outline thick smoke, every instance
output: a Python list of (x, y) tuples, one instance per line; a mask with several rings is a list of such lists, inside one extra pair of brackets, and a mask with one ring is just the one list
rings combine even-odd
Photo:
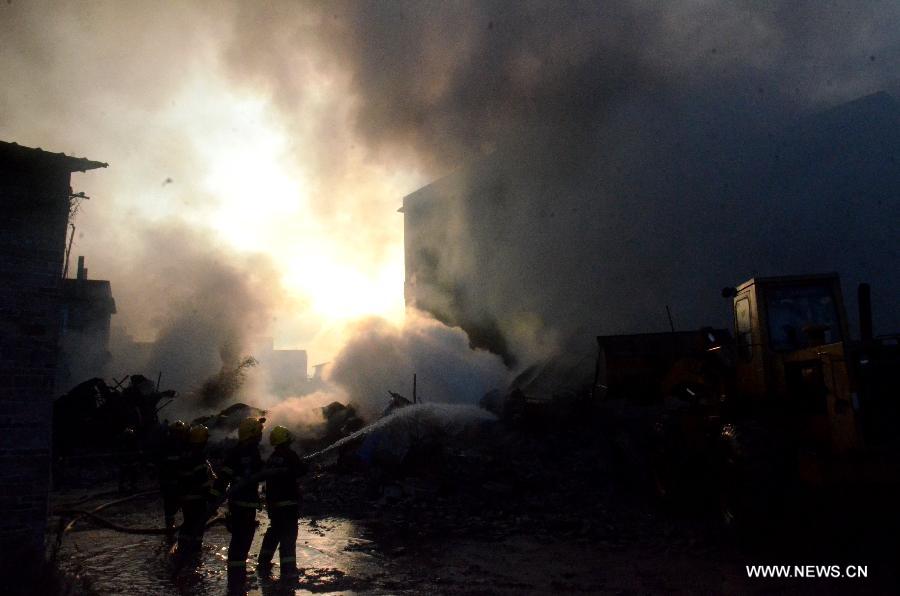
[[(666, 305), (670, 305), (679, 329), (727, 322), (728, 308), (717, 296), (719, 288), (758, 275), (839, 271), (847, 294), (865, 278), (883, 287), (875, 302), (885, 327), (900, 326), (892, 299), (897, 289), (890, 229), (899, 208), (886, 191), (893, 184), (863, 167), (858, 189), (839, 189), (842, 173), (824, 182), (819, 174), (845, 155), (828, 149), (843, 137), (845, 127), (865, 127), (875, 111), (883, 126), (894, 122), (881, 106), (865, 106), (836, 126), (808, 120), (817, 111), (896, 85), (898, 5), (886, 2), (777, 3), (691, 2), (649, 4), (626, 2), (333, 3), (309, 9), (301, 18), (279, 7), (240, 19), (227, 61), (237, 79), (267, 84), (286, 117), (307, 99), (306, 79), (328, 76), (352, 98), (351, 121), (371, 160), (412, 160), (435, 174), (467, 166), (444, 183), (435, 225), (422, 233), (445, 239), (435, 256), (438, 279), (429, 306), (450, 323), (461, 323), (509, 360), (527, 361), (546, 352), (552, 335), (590, 350), (593, 334), (667, 330)], [(861, 143), (852, 159), (871, 159), (882, 167), (896, 146), (886, 147), (887, 155), (864, 155), (871, 144)], [(340, 172), (340, 146), (322, 152), (329, 171)], [(821, 169), (805, 160), (806, 151), (820, 156)]]
[[(390, 392), (398, 393), (412, 401), (413, 374), (417, 376), (416, 396), (419, 402), (432, 406), (439, 404), (478, 405), (482, 397), (491, 390), (504, 388), (509, 382), (509, 373), (499, 357), (486, 351), (470, 349), (468, 337), (461, 329), (448, 327), (421, 313), (410, 310), (402, 326), (396, 326), (382, 319), (373, 318), (356, 323), (350, 339), (330, 367), (324, 387), (308, 395), (290, 397), (272, 402), (267, 413), (267, 425), (287, 425), (300, 439), (319, 440), (328, 432), (330, 421), (323, 416), (323, 408), (335, 401), (352, 406), (357, 414), (369, 423), (380, 418), (391, 400)], [(449, 420), (453, 419), (452, 410), (447, 410)]]
[(257, 338), (269, 333), (272, 313), (280, 297), (279, 277), (269, 261), (264, 257), (235, 254), (195, 229), (173, 222), (163, 224), (139, 226), (132, 230), (120, 260), (122, 268), (137, 268), (131, 272), (113, 269), (109, 273), (112, 279), (133, 280), (131, 284), (116, 284), (115, 289), (119, 312), (127, 313), (126, 319), (145, 333), (154, 333), (143, 342), (120, 336), (112, 348), (113, 358), (110, 369), (118, 374), (140, 372), (155, 378), (158, 370), (163, 373), (162, 385), (166, 388), (174, 388), (185, 395), (172, 409), (176, 412), (194, 412), (225, 404), (239, 395), (240, 391), (232, 391), (230, 395), (199, 397), (194, 404), (191, 397), (210, 376), (236, 369), (246, 355), (250, 355)]
[(271, 410), (272, 421), (300, 429), (301, 433), (314, 434), (323, 421), (318, 409), (334, 401), (352, 404), (360, 415), (369, 421), (379, 418), (391, 400), (390, 392), (399, 393), (411, 401), (413, 397), (413, 375), (416, 375), (416, 396), (419, 402), (477, 405), (482, 397), (491, 390), (504, 388), (508, 382), (508, 371), (498, 356), (485, 351), (469, 349), (468, 337), (461, 329), (449, 327), (421, 313), (410, 309), (402, 326), (396, 326), (382, 319), (372, 318), (355, 323), (348, 342), (336, 357), (327, 374), (327, 387), (310, 395), (289, 398), (278, 403)]
[[(688, 101), (702, 91), (713, 94), (708, 103), (726, 113), (741, 104), (758, 113), (800, 111), (851, 99), (880, 89), (894, 80), (898, 48), (895, 33), (900, 11), (895, 3), (816, 2), (752, 3), (707, 1), (648, 4), (638, 1), (545, 3), (497, 1), (474, 2), (312, 3), (301, 10), (293, 3), (275, 3), (262, 10), (246, 7), (237, 19), (226, 57), (237, 81), (266, 86), (288, 115), (312, 93), (311, 81), (326, 79), (334, 86), (345, 86), (354, 101), (353, 120), (358, 134), (376, 160), (408, 151), (439, 168), (452, 167), (523, 129), (543, 128), (548, 140), (566, 132), (576, 136), (556, 146), (568, 145), (579, 137), (593, 137), (594, 127), (620, 104), (666, 98)], [(579, 150), (578, 145), (555, 160), (560, 164)], [(325, 146), (324, 157), (336, 159)]]
[(469, 349), (468, 338), (461, 329), (448, 327), (431, 318), (410, 310), (401, 328), (397, 328), (382, 320), (370, 319), (357, 323), (348, 343), (338, 355), (330, 373), (330, 379), (342, 387), (367, 416), (373, 416), (386, 406), (389, 390), (399, 393), (411, 400), (414, 373), (417, 380), (417, 394), (423, 402), (474, 404), (490, 390), (505, 387), (508, 373), (501, 360), (495, 355), (485, 351)]
[[(753, 275), (838, 269), (847, 289), (867, 277), (875, 285), (876, 327), (896, 324), (894, 150), (869, 155), (882, 142), (855, 142), (853, 160), (875, 164), (863, 178), (866, 194), (844, 187), (840, 177), (821, 178), (820, 169), (803, 160), (812, 146), (823, 164), (847, 158), (839, 121), (826, 136), (804, 124), (815, 112), (882, 89), (895, 89), (900, 6), (895, 2), (269, 2), (180, 4), (163, 11), (115, 2), (47, 8), (38, 2), (2, 6), (0, 68), (8, 86), (0, 98), (0, 134), (6, 139), (85, 155), (112, 163), (103, 173), (84, 175), (85, 191), (100, 190), (83, 229), (91, 269), (112, 280), (120, 312), (152, 313), (173, 358), (156, 356), (158, 364), (214, 369), (242, 352), (235, 338), (265, 329), (277, 286), (259, 269), (209, 250), (188, 250), (189, 261), (201, 264), (196, 278), (173, 262), (182, 253), (155, 242), (150, 252), (132, 251), (119, 230), (159, 209), (202, 224), (217, 198), (199, 191), (195, 177), (208, 156), (198, 149), (210, 132), (202, 125), (215, 97), (183, 112), (168, 110), (195, 95), (204, 75), (227, 76), (234, 88), (277, 106), (277, 123), (297, 140), (289, 149), (309, 194), (309, 217), (321, 223), (338, 245), (368, 265), (383, 261), (396, 244), (397, 172), (418, 171), (426, 181), (469, 164), (448, 182), (452, 193), (463, 198), (427, 232), (445, 237), (435, 298), (449, 313), (445, 320), (473, 322), (485, 340), (524, 363), (563, 348), (571, 338), (590, 346), (593, 334), (668, 328), (665, 306), (671, 305), (679, 329), (714, 322), (711, 298), (722, 287)], [(343, 376), (352, 394), (379, 395), (408, 385), (418, 371), (423, 395), (458, 394), (428, 387), (434, 375), (387, 349), (380, 361), (398, 369), (369, 387)], [(890, 109), (870, 104), (849, 120), (891, 131)], [(146, 273), (172, 266), (181, 279), (144, 289)], [(362, 328), (360, 338), (392, 338), (393, 331)], [(178, 342), (181, 333), (206, 346), (194, 352)], [(153, 254), (158, 262), (144, 263), (139, 254)]]

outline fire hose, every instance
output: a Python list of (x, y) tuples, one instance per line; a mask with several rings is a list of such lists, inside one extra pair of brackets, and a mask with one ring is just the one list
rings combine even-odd
[(60, 510), (71, 509), (88, 501), (102, 497), (105, 497), (120, 494), (118, 490), (110, 490), (99, 493), (88, 494), (72, 502), (59, 507)]
[[(157, 490), (153, 490), (134, 494), (129, 496), (104, 503), (91, 510), (68, 508), (55, 510), (54, 513), (58, 515), (72, 515), (76, 516), (60, 531), (58, 542), (61, 542), (63, 535), (72, 530), (77, 522), (86, 518), (94, 521), (105, 528), (124, 533), (146, 535), (165, 535), (178, 530), (179, 525), (172, 529), (166, 528), (133, 528), (117, 524), (97, 514), (104, 509), (141, 497), (157, 494)], [(218, 514), (207, 521), (206, 526), (207, 528), (224, 521), (224, 515)]]
[[(115, 523), (91, 511), (79, 510), (64, 510), (56, 513), (75, 514), (80, 516), (70, 522), (70, 527), (75, 521), (87, 518), (93, 520), (103, 527), (122, 533), (144, 535), (164, 535), (178, 530), (179, 525), (172, 529), (162, 528), (135, 528), (123, 526)], [(207, 529), (225, 520), (225, 515), (218, 514), (206, 522)], [(70, 529), (68, 525), (64, 532)]]
[(77, 515), (63, 528), (62, 533), (65, 533), (73, 529), (76, 523), (84, 517), (94, 516), (100, 511), (114, 505), (120, 504), (140, 497), (156, 494), (158, 491), (152, 490), (133, 494), (123, 498), (107, 502), (100, 505), (89, 511), (77, 509), (61, 509), (53, 512), (57, 514), (72, 514)]

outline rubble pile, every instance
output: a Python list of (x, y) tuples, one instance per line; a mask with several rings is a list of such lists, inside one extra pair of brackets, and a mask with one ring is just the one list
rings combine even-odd
[(191, 425), (202, 424), (209, 429), (212, 443), (220, 442), (235, 433), (241, 421), (248, 417), (255, 417), (260, 418), (266, 416), (266, 411), (257, 407), (238, 402), (227, 407), (217, 413), (199, 417), (192, 420)]
[(382, 476), (406, 475), (414, 468), (427, 464), (434, 465), (433, 458), (438, 458), (445, 452), (455, 446), (465, 444), (472, 440), (478, 441), (490, 435), (498, 420), (493, 414), (473, 406), (442, 404), (416, 404), (393, 410), (379, 420), (343, 438), (324, 449), (309, 456), (308, 460), (321, 464), (336, 464), (342, 468)]
[(114, 449), (118, 447), (126, 430), (130, 429), (141, 442), (152, 442), (154, 433), (158, 427), (158, 413), (168, 402), (162, 400), (175, 398), (176, 394), (173, 390), (159, 391), (155, 383), (142, 375), (131, 375), (112, 385), (99, 378), (94, 378), (79, 384), (53, 402), (53, 444), (55, 453), (64, 454), (87, 449)]
[[(719, 523), (711, 505), (705, 514), (675, 511), (661, 506), (647, 488), (647, 459), (653, 453), (647, 425), (660, 416), (659, 408), (633, 407), (618, 402), (599, 405), (590, 421), (560, 429), (559, 420), (579, 418), (563, 412), (537, 432), (533, 424), (520, 425), (514, 420), (503, 420), (480, 408), (429, 403), (408, 405), (306, 457), (314, 470), (303, 478), (299, 552), (309, 559), (300, 585), (312, 591), (347, 590), (421, 593), (439, 587), (448, 593), (472, 593), (482, 588), (493, 593), (603, 592), (607, 589), (658, 592), (670, 581), (682, 582), (688, 592), (697, 591), (698, 585), (720, 580), (724, 568), (738, 580), (746, 555)], [(825, 554), (864, 552), (866, 561), (884, 561), (892, 550), (876, 558), (849, 530), (846, 541), (832, 534), (836, 525), (830, 523), (824, 536), (794, 532), (795, 541), (774, 540), (789, 551), (814, 558)], [(109, 523), (134, 528), (158, 524), (159, 505), (149, 508), (134, 503), (110, 512)], [(208, 530), (208, 565), (215, 569), (229, 534), (218, 525)], [(329, 407), (337, 430), (344, 429), (352, 407)], [(702, 581), (663, 571), (684, 564), (704, 575)], [(142, 568), (143, 562), (126, 561), (148, 584), (159, 580)], [(252, 407), (241, 404), (219, 414), (223, 419)], [(79, 525), (85, 533), (101, 531), (92, 520)], [(61, 510), (79, 501), (70, 494)]]
[[(620, 473), (611, 467), (615, 465), (608, 441), (580, 433), (544, 435), (539, 441), (532, 435), (508, 429), (484, 410), (465, 413), (483, 421), (481, 426), (464, 423), (465, 415), (448, 422), (436, 412), (461, 406), (410, 406), (334, 446), (329, 453), (353, 446), (352, 453), (327, 460), (325, 466), (305, 481), (304, 509), (311, 515), (337, 515), (363, 519), (378, 532), (400, 540), (420, 536), (476, 536), (491, 540), (522, 532), (585, 540), (606, 539), (614, 541), (649, 522), (610, 514), (609, 504), (621, 495), (614, 488)], [(432, 425), (445, 433), (431, 431), (428, 441), (419, 431)]]
[(335, 401), (320, 409), (323, 421), (320, 432), (315, 434), (301, 434), (298, 443), (302, 450), (307, 453), (315, 452), (324, 449), (345, 437), (363, 428), (365, 424), (353, 404), (345, 404)]

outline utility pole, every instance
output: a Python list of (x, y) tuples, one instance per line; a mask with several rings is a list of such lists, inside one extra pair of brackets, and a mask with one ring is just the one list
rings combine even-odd
[(69, 240), (67, 248), (65, 255), (65, 261), (62, 276), (63, 280), (67, 278), (68, 269), (71, 250), (74, 238), (75, 229), (76, 229), (74, 224), (70, 222), (71, 231)]

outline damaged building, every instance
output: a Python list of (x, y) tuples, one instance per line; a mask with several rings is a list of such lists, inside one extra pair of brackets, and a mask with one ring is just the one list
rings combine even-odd
[(585, 139), (550, 139), (549, 144), (508, 144), (403, 198), (406, 303), (431, 313), (444, 322), (465, 328), (474, 346), (488, 348), (512, 362), (526, 344), (574, 341), (589, 350), (595, 335), (699, 328), (705, 325), (728, 326), (730, 313), (718, 290), (752, 276), (837, 271), (850, 295), (859, 282), (871, 282), (877, 334), (900, 328), (896, 299), (898, 294), (896, 222), (900, 220), (900, 134), (900, 105), (890, 94), (878, 93), (774, 127), (748, 113), (716, 118), (715, 111), (672, 113), (662, 122), (653, 107), (632, 107), (609, 116)]
[(257, 346), (254, 352), (255, 357), (264, 371), (269, 383), (269, 389), (279, 396), (301, 395), (307, 392), (309, 383), (307, 372), (308, 368), (307, 351), (298, 349), (275, 349), (273, 338), (261, 338), (256, 342)]
[(88, 279), (88, 273), (83, 256), (79, 256), (75, 278), (62, 279), (62, 294), (63, 318), (61, 344), (62, 348), (62, 357), (58, 373), (58, 388), (68, 388), (73, 384), (87, 378), (105, 376), (107, 366), (112, 358), (109, 348), (111, 316), (116, 313), (116, 305), (109, 280)]
[(0, 483), (5, 488), (0, 495), (0, 549), (8, 561), (17, 552), (42, 549), (47, 514), (51, 453), (51, 405), (55, 393), (54, 382), (59, 356), (59, 343), (63, 320), (63, 268), (72, 193), (70, 183), (71, 173), (103, 168), (108, 164), (0, 141), (0, 202), (3, 212), (0, 222), (0, 383)]

